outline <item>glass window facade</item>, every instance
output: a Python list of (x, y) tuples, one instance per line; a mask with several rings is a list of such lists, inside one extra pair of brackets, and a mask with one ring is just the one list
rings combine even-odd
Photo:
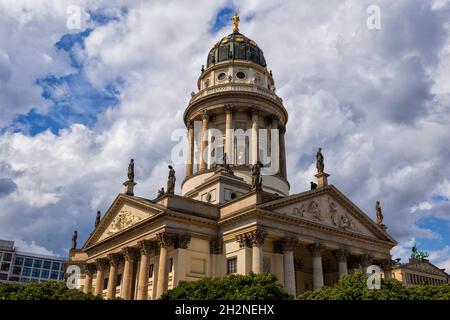
[(38, 269), (33, 269), (32, 272), (32, 276), (35, 277), (40, 277), (40, 271), (42, 270)]
[(30, 276), (31, 272), (31, 268), (27, 267), (24, 267), (22, 272), (22, 276)]
[(43, 271), (42, 269), (41, 278), (48, 278), (49, 276), (49, 271), (44, 269)]
[(20, 275), (22, 270), (23, 269), (19, 266), (14, 266), (13, 269), (13, 275)]
[(44, 261), (43, 264), (43, 268), (46, 269), (50, 269), (51, 265), (51, 261)]
[(6, 271), (8, 272), (10, 267), (10, 263), (6, 263), (4, 261), (1, 265), (0, 270), (2, 271)]
[(11, 261), (12, 259), (12, 254), (10, 253), (4, 253), (3, 256), (3, 261)]
[(30, 267), (31, 267), (33, 263), (33, 259), (29, 258), (26, 258), (25, 261), (25, 266)]
[(34, 268), (41, 268), (42, 266), (42, 260), (34, 260)]
[(56, 271), (52, 271), (51, 274), (50, 278), (54, 280), (57, 280), (59, 276), (59, 273)]
[(22, 266), (24, 262), (24, 258), (22, 257), (16, 257), (15, 260), (15, 265)]
[(60, 269), (60, 265), (62, 265), (58, 262), (53, 262), (52, 266), (52, 270), (58, 270)]

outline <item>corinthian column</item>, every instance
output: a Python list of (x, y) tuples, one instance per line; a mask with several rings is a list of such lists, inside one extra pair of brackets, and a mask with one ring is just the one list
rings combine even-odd
[(137, 251), (136, 248), (131, 247), (127, 247), (122, 249), (122, 253), (124, 258), (124, 262), (123, 283), (121, 289), (121, 298), (127, 300), (131, 300), (131, 290), (133, 274), (133, 269)]
[(92, 281), (93, 275), (95, 271), (95, 265), (90, 263), (86, 265), (86, 271), (85, 275), (83, 292), (86, 293), (90, 293), (92, 290)]
[(298, 240), (294, 238), (285, 238), (275, 242), (275, 246), (274, 251), (279, 253), (283, 253), (284, 277), (284, 287), (286, 291), (295, 296), (296, 296), (296, 281), (295, 274), (294, 257), (294, 253), (295, 247), (299, 246)]
[(251, 143), (252, 149), (252, 158), (251, 162), (252, 164), (256, 164), (259, 159), (258, 158), (258, 131), (259, 129), (258, 125), (259, 117), (259, 110), (257, 107), (253, 107), (251, 111), (252, 123), (252, 139)]
[(101, 295), (103, 291), (104, 272), (107, 266), (106, 263), (107, 262), (103, 259), (97, 259), (96, 262), (96, 268), (97, 270), (94, 295)]
[(280, 151), (279, 155), (280, 165), (280, 172), (281, 176), (287, 179), (286, 159), (285, 137), (286, 128), (283, 125), (280, 129), (279, 133), (279, 141)]
[(113, 299), (115, 299), (116, 295), (116, 287), (117, 269), (118, 265), (120, 262), (120, 256), (116, 253), (112, 254), (108, 254), (110, 268), (109, 275), (107, 290), (107, 297), (106, 297), (108, 300)]
[(231, 105), (225, 105), (226, 121), (225, 143), (225, 152), (227, 155), (229, 165), (234, 163), (234, 158), (232, 154), (233, 128), (232, 122), (233, 110), (233, 106)]
[(194, 126), (193, 121), (189, 121), (188, 124), (188, 143), (186, 165), (186, 176), (188, 177), (192, 175), (193, 174), (193, 170), (194, 142)]
[(337, 259), (338, 265), (339, 278), (340, 277), (341, 277), (348, 274), (347, 262), (347, 258), (348, 254), (347, 250), (341, 249), (335, 251), (335, 255)]
[(208, 128), (209, 114), (206, 112), (202, 112), (202, 122), (201, 143), (201, 157), (200, 162), (201, 164), (200, 169), (202, 170), (206, 170), (207, 168), (207, 163), (206, 158), (207, 160), (208, 155), (205, 154), (208, 148), (208, 138), (207, 134)]
[(168, 278), (167, 271), (167, 251), (168, 247), (172, 246), (174, 242), (173, 240), (173, 236), (167, 233), (163, 232), (158, 234), (157, 235), (158, 244), (160, 249), (157, 284), (156, 297), (157, 299), (163, 294), (167, 287)]
[(317, 244), (312, 244), (308, 246), (308, 248), (312, 255), (313, 263), (313, 284), (314, 290), (320, 289), (324, 284), (323, 274), (322, 263), (322, 259), (321, 255), (324, 248), (323, 245), (319, 244), (315, 243)]
[(252, 246), (252, 269), (253, 273), (257, 273), (258, 274), (263, 273), (263, 248), (264, 240), (267, 234), (265, 231), (259, 230), (255, 230), (249, 234), (250, 239)]
[(148, 289), (149, 267), (149, 263), (150, 255), (151, 251), (155, 249), (156, 245), (155, 243), (149, 240), (144, 240), (139, 242), (141, 256), (139, 272), (138, 289), (137, 296), (137, 300), (147, 300), (148, 296)]
[(363, 254), (361, 257), (361, 263), (363, 271), (363, 274), (368, 274), (367, 272), (367, 268), (372, 264), (373, 258), (370, 254)]

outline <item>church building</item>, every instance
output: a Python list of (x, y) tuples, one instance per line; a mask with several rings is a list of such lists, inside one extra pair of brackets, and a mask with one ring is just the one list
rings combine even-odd
[(176, 179), (173, 167), (169, 166), (169, 174), (166, 190), (161, 190), (156, 199), (145, 199), (134, 194), (134, 161), (130, 161), (124, 193), (119, 193), (102, 218), (98, 214), (94, 229), (80, 250), (76, 248), (76, 238), (70, 252), (68, 265), (78, 265), (82, 272), (80, 287), (83, 291), (102, 295), (108, 299), (120, 298), (137, 300), (158, 299), (164, 291), (176, 287), (180, 281), (192, 281), (210, 277), (221, 277), (228, 274), (273, 273), (288, 292), (296, 296), (305, 291), (335, 284), (342, 275), (366, 270), (369, 265), (378, 265), (386, 278), (391, 276), (391, 250), (397, 243), (387, 232), (378, 202), (376, 223), (327, 180), (329, 176), (325, 171), (324, 158), (319, 148), (316, 158), (317, 173), (310, 189), (291, 195), (286, 162), (285, 134), (288, 115), (281, 98), (277, 95), (272, 71), (268, 70), (263, 51), (256, 43), (239, 32), (239, 19), (236, 14), (233, 18), (233, 32), (219, 40), (210, 50), (197, 82), (198, 92), (193, 92), (184, 114), (184, 122), (187, 129), (187, 153), (185, 178), (181, 181), (181, 195), (175, 194)]

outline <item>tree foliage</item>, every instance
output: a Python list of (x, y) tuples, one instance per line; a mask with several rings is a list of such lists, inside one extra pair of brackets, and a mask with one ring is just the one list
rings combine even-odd
[(161, 297), (162, 300), (281, 300), (294, 298), (290, 294), (286, 292), (273, 274), (255, 274), (251, 273), (248, 275), (230, 275), (220, 278), (208, 278), (197, 281), (187, 282), (183, 281), (179, 283), (177, 287), (166, 292)]
[(341, 278), (336, 286), (330, 287), (324, 287), (315, 291), (308, 291), (300, 295), (297, 299), (304, 300), (450, 300), (450, 286), (446, 285), (437, 286), (433, 285), (425, 285), (405, 287), (399, 281), (392, 279), (381, 279), (381, 289), (369, 289), (367, 286), (367, 276), (360, 273), (353, 275), (347, 275)]
[(79, 290), (67, 288), (66, 284), (61, 282), (47, 282), (43, 283), (34, 283), (26, 285), (8, 284), (0, 284), (0, 300), (101, 300), (101, 297), (90, 294), (86, 294)]

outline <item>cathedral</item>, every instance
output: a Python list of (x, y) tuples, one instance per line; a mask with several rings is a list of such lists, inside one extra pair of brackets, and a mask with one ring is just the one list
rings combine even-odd
[(158, 299), (164, 291), (176, 287), (180, 281), (193, 281), (209, 277), (221, 277), (228, 274), (273, 273), (288, 292), (296, 296), (305, 291), (335, 284), (342, 275), (366, 271), (369, 265), (379, 265), (385, 278), (391, 277), (391, 250), (397, 243), (387, 232), (379, 202), (376, 207), (377, 221), (373, 220), (333, 185), (329, 184), (321, 148), (316, 155), (317, 173), (309, 191), (290, 195), (286, 161), (285, 133), (288, 116), (281, 97), (277, 96), (272, 71), (268, 70), (263, 52), (256, 42), (239, 33), (239, 18), (236, 14), (233, 18), (233, 32), (212, 46), (197, 82), (198, 91), (193, 93), (184, 113), (184, 122), (187, 128), (186, 163), (185, 179), (181, 181), (181, 195), (175, 194), (176, 179), (173, 167), (169, 166), (166, 190), (161, 188), (156, 199), (147, 199), (134, 195), (134, 161), (129, 162), (128, 180), (124, 182), (124, 192), (119, 194), (102, 217), (98, 213), (93, 232), (80, 249), (76, 249), (76, 234), (69, 255), (68, 265), (78, 265), (82, 273), (78, 286), (84, 291), (101, 295), (107, 299), (117, 298), (139, 300)]

